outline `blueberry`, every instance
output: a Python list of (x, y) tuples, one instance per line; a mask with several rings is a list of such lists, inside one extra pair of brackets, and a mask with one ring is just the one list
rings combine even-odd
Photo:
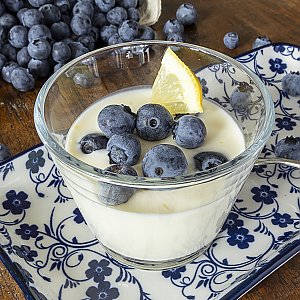
[(299, 71), (295, 72), (291, 72), (285, 75), (282, 79), (282, 88), (283, 92), (291, 96), (299, 96), (300, 94), (300, 75)]
[(295, 137), (292, 136), (281, 139), (275, 146), (275, 156), (277, 157), (295, 160), (299, 160), (300, 162), (300, 137)]
[(70, 37), (70, 26), (63, 22), (56, 22), (58, 23), (53, 23), (50, 28), (51, 34), (53, 38), (57, 41), (60, 41), (69, 37)]
[(108, 140), (109, 139), (105, 136), (97, 133), (91, 133), (93, 134), (88, 134), (83, 137), (79, 142), (81, 151), (85, 154), (89, 154), (97, 150), (103, 149), (107, 149), (106, 148)]
[(119, 26), (122, 23), (128, 18), (127, 13), (126, 9), (125, 9), (121, 7), (115, 7), (113, 8), (107, 12), (106, 17), (107, 21), (111, 24)]
[(132, 133), (135, 128), (135, 114), (131, 112), (131, 110), (128, 106), (120, 105), (108, 105), (100, 111), (97, 118), (99, 127), (102, 132), (108, 137), (110, 137), (115, 134), (128, 133)]
[(60, 10), (57, 6), (50, 4), (45, 4), (39, 8), (39, 11), (43, 13), (44, 17), (45, 24), (52, 24), (60, 21), (61, 19), (61, 14)]
[(113, 45), (125, 42), (121, 39), (121, 38), (118, 33), (115, 33), (114, 35), (109, 38), (107, 44), (109, 45)]
[(192, 4), (186, 3), (181, 5), (180, 6), (176, 12), (176, 18), (179, 22), (185, 26), (187, 25), (191, 25), (196, 23), (198, 16), (198, 14), (195, 8)]
[(123, 7), (127, 9), (132, 8), (136, 8), (138, 3), (138, 0), (119, 0), (118, 3), (118, 5)]
[[(104, 182), (100, 184), (100, 192), (99, 197), (101, 202), (108, 205), (119, 205), (127, 202), (133, 195), (135, 191), (135, 189), (133, 188), (122, 186), (117, 185)], [(130, 166), (122, 165), (116, 165), (114, 164), (105, 169), (104, 170), (105, 173), (115, 173), (121, 175), (136, 176), (138, 175), (134, 168)]]
[(7, 60), (11, 61), (15, 61), (16, 63), (17, 59), (17, 49), (10, 44), (11, 43), (7, 43), (3, 45), (1, 49), (1, 53), (7, 58)]
[(178, 42), (183, 42), (183, 37), (181, 33), (169, 33), (167, 36), (167, 41)]
[(17, 63), (12, 61), (11, 61), (7, 63), (3, 66), (2, 71), (3, 72), (1, 72), (3, 80), (9, 83), (11, 83), (11, 74), (14, 69), (18, 67), (19, 67)]
[(145, 155), (142, 162), (142, 168), (144, 176), (149, 177), (173, 177), (182, 175), (186, 173), (187, 169), (188, 163), (184, 154), (181, 149), (173, 145), (165, 144), (160, 144), (151, 148)]
[(89, 35), (92, 36), (95, 42), (98, 42), (100, 38), (100, 34), (99, 29), (94, 26), (92, 26), (90, 30)]
[(52, 49), (52, 57), (55, 62), (60, 63), (64, 63), (70, 60), (71, 56), (71, 50), (69, 45), (63, 42), (57, 42), (53, 44)]
[(134, 7), (130, 8), (127, 11), (128, 19), (131, 19), (136, 21), (139, 22), (141, 16), (139, 10), (136, 8), (132, 8)]
[(174, 137), (177, 144), (181, 147), (189, 149), (193, 149), (199, 147), (203, 144), (206, 137), (207, 133), (206, 127), (202, 120), (197, 117), (190, 115), (184, 115), (176, 122), (173, 131)]
[(52, 2), (52, 0), (27, 0), (32, 7), (34, 7), (38, 8), (44, 5), (50, 3), (48, 2)]
[(8, 30), (15, 25), (17, 25), (17, 20), (13, 15), (8, 13), (4, 13), (0, 18), (0, 25), (1, 25), (6, 29)]
[(26, 27), (30, 28), (35, 25), (44, 23), (44, 16), (42, 12), (36, 9), (28, 9), (23, 13), (22, 20), (22, 25), (26, 26)]
[(28, 32), (28, 41), (31, 42), (35, 41), (36, 40), (51, 40), (52, 36), (50, 31), (48, 27), (42, 24), (38, 24), (31, 27)]
[(51, 50), (51, 46), (47, 40), (44, 40), (38, 39), (31, 42), (28, 45), (28, 52), (31, 57), (36, 59), (40, 59), (41, 60), (46, 59), (50, 56)]
[(87, 2), (80, 1), (76, 3), (73, 8), (73, 15), (78, 14), (83, 14), (87, 15), (90, 19), (92, 19), (94, 14), (94, 7), (91, 3)]
[(100, 28), (101, 27), (108, 24), (107, 23), (106, 17), (104, 13), (99, 12), (99, 13), (94, 14), (94, 16), (92, 20), (92, 24), (95, 26)]
[(50, 72), (50, 66), (48, 61), (46, 60), (41, 60), (31, 59), (28, 64), (28, 70), (31, 75), (35, 78), (43, 78), (48, 76)]
[(28, 30), (25, 26), (19, 25), (14, 25), (10, 30), (8, 35), (8, 39), (11, 45), (16, 48), (22, 48), (28, 45)]
[(119, 34), (123, 41), (132, 41), (138, 37), (138, 30), (139, 26), (137, 22), (133, 20), (126, 20), (119, 26), (118, 31)]
[(87, 88), (93, 85), (93, 75), (90, 73), (76, 73), (73, 78), (73, 80), (75, 84), (80, 86), (84, 88)]
[(173, 118), (169, 111), (163, 106), (159, 104), (144, 104), (137, 112), (136, 123), (136, 127), (137, 133), (142, 139), (150, 141), (156, 141), (161, 140), (165, 138), (171, 134), (173, 123)]
[(58, 7), (60, 10), (62, 14), (68, 14), (70, 10), (70, 4), (69, 0), (55, 0), (54, 5)]
[(23, 92), (28, 91), (34, 88), (34, 79), (32, 75), (27, 71), (27, 69), (20, 67), (18, 67), (14, 69), (11, 74), (11, 82), (15, 89), (16, 88), (18, 90)]
[(251, 93), (248, 87), (248, 85), (244, 85), (242, 84), (234, 90), (230, 97), (230, 102), (232, 106), (235, 110), (243, 110), (247, 108), (247, 107), (251, 102)]
[(153, 40), (155, 39), (155, 35), (154, 31), (151, 27), (143, 25), (139, 25), (138, 32), (138, 39), (143, 40)]
[(6, 57), (2, 54), (0, 54), (0, 72), (1, 72), (3, 67), (7, 62), (7, 61)]
[(107, 145), (107, 149), (109, 158), (111, 163), (121, 164), (126, 165), (135, 165), (138, 161), (140, 157), (141, 153), (141, 145), (139, 139), (135, 135), (125, 132), (121, 134), (115, 134), (109, 138)]
[(238, 46), (239, 38), (238, 34), (235, 32), (229, 32), (225, 34), (223, 40), (225, 46), (229, 49), (234, 49)]
[(106, 13), (110, 10), (115, 6), (115, 0), (95, 0), (95, 4), (96, 4), (100, 11), (101, 12)]
[(24, 1), (22, 0), (3, 0), (4, 3), (9, 10), (15, 13), (19, 11), (20, 9), (24, 8)]
[(28, 52), (27, 47), (24, 47), (18, 51), (17, 54), (17, 62), (19, 65), (19, 66), (27, 68), (28, 64), (31, 59), (31, 57)]
[(164, 25), (163, 30), (166, 36), (167, 36), (171, 33), (181, 33), (181, 35), (184, 31), (184, 27), (178, 20), (174, 19), (169, 19)]
[(22, 25), (23, 23), (24, 12), (28, 10), (28, 8), (24, 7), (26, 8), (23, 8), (17, 12), (17, 18)]
[(11, 154), (7, 146), (1, 143), (0, 144), (0, 162), (2, 162), (7, 159), (11, 157)]
[(104, 25), (100, 30), (100, 34), (101, 40), (107, 43), (110, 38), (115, 34), (118, 32), (118, 27), (114, 25)]
[(82, 35), (84, 36), (80, 36), (77, 40), (79, 42), (85, 47), (89, 49), (89, 51), (93, 50), (95, 47), (95, 42), (94, 38), (90, 35)]
[(54, 73), (60, 69), (63, 65), (64, 64), (58, 63), (54, 65), (53, 71)]
[(257, 37), (254, 42), (252, 46), (252, 50), (253, 49), (263, 46), (267, 45), (271, 43), (271, 41), (268, 37), (264, 36), (260, 36), (262, 37)]
[(7, 39), (7, 29), (0, 24), (0, 50), (1, 48), (1, 47), (5, 40), (6, 41)]
[(197, 170), (201, 171), (205, 171), (218, 166), (228, 161), (228, 160), (223, 154), (216, 152), (208, 151), (206, 152), (201, 152), (195, 155), (194, 158), (195, 163)]
[(84, 47), (80, 42), (70, 42), (69, 45), (71, 52), (71, 58), (73, 59), (78, 57), (89, 52), (88, 48)]
[(71, 20), (70, 26), (74, 34), (81, 36), (80, 35), (88, 34), (92, 26), (92, 24), (91, 20), (87, 15), (81, 14), (77, 14), (73, 16)]

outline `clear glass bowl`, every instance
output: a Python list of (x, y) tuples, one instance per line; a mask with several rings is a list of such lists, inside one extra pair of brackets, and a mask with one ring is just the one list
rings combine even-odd
[[(96, 50), (78, 58), (65, 65), (46, 82), (38, 94), (34, 114), (37, 132), (48, 150), (61, 173), (75, 201), (90, 228), (106, 251), (122, 263), (145, 269), (162, 269), (174, 267), (188, 262), (200, 255), (210, 244), (219, 232), (240, 190), (248, 176), (258, 155), (271, 134), (274, 117), (273, 102), (265, 87), (255, 74), (233, 59), (215, 51), (195, 45), (157, 41), (147, 41), (122, 44)], [(172, 47), (180, 58), (201, 78), (204, 94), (210, 100), (216, 102), (233, 117), (240, 127), (244, 135), (246, 147), (245, 151), (233, 159), (211, 171), (194, 173), (170, 179), (159, 179), (108, 174), (99, 169), (80, 161), (65, 150), (65, 139), (72, 124), (85, 109), (97, 100), (114, 92), (127, 88), (152, 85), (159, 69), (162, 57), (167, 47)], [(118, 206), (105, 205), (101, 201), (101, 187), (102, 183), (134, 188), (137, 200), (142, 195), (148, 198), (152, 208), (148, 211), (147, 206), (131, 211)], [(237, 110), (232, 107), (229, 101), (230, 95), (238, 85), (244, 85), (251, 93), (251, 103)], [(153, 211), (153, 205), (158, 207), (166, 204), (175, 207), (171, 213), (163, 213), (158, 209)], [(83, 76), (86, 81), (76, 79)]]

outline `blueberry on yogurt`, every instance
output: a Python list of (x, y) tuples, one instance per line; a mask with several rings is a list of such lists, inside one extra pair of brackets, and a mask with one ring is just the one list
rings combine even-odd
[(180, 118), (175, 124), (173, 130), (173, 134), (177, 144), (182, 148), (193, 149), (198, 147), (203, 144), (207, 134), (206, 127), (202, 120), (197, 117), (190, 115), (185, 115)]
[(108, 155), (111, 163), (113, 163), (133, 166), (137, 163), (140, 157), (141, 153), (141, 146), (140, 142), (136, 136), (132, 134), (128, 133), (123, 133), (121, 134), (116, 134), (111, 137), (108, 141), (107, 145)]
[(79, 142), (81, 151), (85, 154), (89, 154), (97, 150), (104, 149), (106, 149), (107, 145), (108, 139), (107, 137), (98, 133), (92, 133), (84, 136)]
[(145, 155), (142, 162), (142, 167), (143, 173), (145, 177), (157, 177), (162, 178), (179, 176), (185, 174), (187, 171), (188, 162), (184, 154), (180, 148), (176, 146), (168, 144), (158, 144), (150, 149)]
[[(132, 188), (118, 185), (109, 183), (102, 182), (100, 185), (100, 190), (99, 197), (100, 201), (105, 204), (114, 206), (126, 203), (133, 195), (136, 189)], [(134, 168), (130, 166), (118, 165), (114, 164), (105, 169), (103, 173), (115, 173), (121, 175), (136, 176), (138, 175)]]
[(98, 117), (98, 125), (101, 131), (108, 137), (110, 137), (115, 134), (120, 134), (125, 132), (130, 133), (134, 132), (135, 126), (135, 114), (131, 112), (130, 107), (121, 105), (108, 105), (99, 112)]
[(202, 171), (206, 171), (210, 169), (214, 168), (228, 161), (228, 160), (223, 154), (216, 152), (210, 151), (206, 151), (208, 152), (201, 152), (197, 154), (194, 156), (194, 160), (197, 170)]
[(159, 104), (144, 104), (137, 112), (136, 123), (136, 127), (137, 133), (142, 139), (150, 141), (157, 141), (161, 140), (165, 138), (171, 134), (172, 127), (174, 122), (173, 123), (173, 118), (169, 111), (163, 106)]

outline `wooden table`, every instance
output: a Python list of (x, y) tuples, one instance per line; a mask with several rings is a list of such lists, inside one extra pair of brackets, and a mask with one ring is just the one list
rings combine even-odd
[[(231, 57), (251, 49), (252, 43), (257, 36), (266, 35), (274, 42), (286, 42), (300, 45), (300, 6), (299, 0), (280, 1), (266, 0), (249, 0), (245, 1), (237, 0), (228, 0), (224, 1), (216, 0), (189, 0), (196, 6), (199, 13), (199, 19), (197, 25), (190, 28), (186, 33), (186, 42), (198, 44), (223, 52)], [(42, 83), (40, 81), (32, 92), (21, 93), (13, 89), (12, 86), (0, 79), (0, 142), (4, 143), (9, 146), (13, 154), (17, 153), (40, 142), (35, 130), (33, 119), (33, 110), (35, 98)], [(289, 300), (300, 299), (300, 255), (297, 255), (244, 296), (242, 300), (274, 299)], [(0, 300), (24, 299), (23, 294), (4, 266), (0, 262)], [(164, 0), (160, 20), (154, 27), (158, 34), (159, 38), (163, 39), (162, 28), (167, 19), (175, 17), (176, 8), (183, 2), (178, 0)], [(238, 32), (240, 39), (240, 45), (234, 50), (226, 49), (222, 42), (224, 34), (230, 31)]]

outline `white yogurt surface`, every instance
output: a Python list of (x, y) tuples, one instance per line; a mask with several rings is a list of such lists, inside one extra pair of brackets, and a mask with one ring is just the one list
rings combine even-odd
[[(128, 257), (144, 260), (167, 260), (182, 257), (190, 254), (209, 244), (216, 235), (230, 208), (239, 189), (239, 178), (232, 178), (231, 182), (222, 178), (211, 182), (186, 188), (161, 191), (155, 190), (139, 190), (125, 204), (110, 207), (100, 204), (98, 197), (99, 183), (93, 183), (83, 176), (79, 178), (76, 173), (62, 166), (66, 182), (77, 204), (90, 227), (102, 244), (115, 251)], [(145, 87), (127, 90), (106, 97), (96, 102), (88, 108), (79, 116), (70, 129), (66, 141), (66, 150), (79, 159), (91, 165), (101, 168), (109, 167), (109, 162), (106, 150), (99, 150), (89, 154), (84, 154), (80, 149), (79, 141), (85, 134), (100, 132), (97, 122), (97, 116), (104, 107), (111, 104), (122, 104), (130, 106), (133, 112), (137, 112), (138, 108), (144, 104), (151, 102), (151, 87)], [(193, 156), (199, 152), (206, 151), (215, 151), (223, 154), (230, 160), (245, 150), (244, 137), (237, 123), (219, 106), (207, 100), (203, 100), (204, 113), (200, 116), (207, 128), (207, 137), (203, 145), (196, 149), (182, 149), (189, 163), (188, 172), (196, 172)], [(141, 164), (144, 154), (153, 146), (158, 143), (168, 143), (177, 145), (171, 136), (166, 139), (158, 142), (150, 142), (141, 140), (142, 152), (139, 162), (134, 167), (142, 177)]]

